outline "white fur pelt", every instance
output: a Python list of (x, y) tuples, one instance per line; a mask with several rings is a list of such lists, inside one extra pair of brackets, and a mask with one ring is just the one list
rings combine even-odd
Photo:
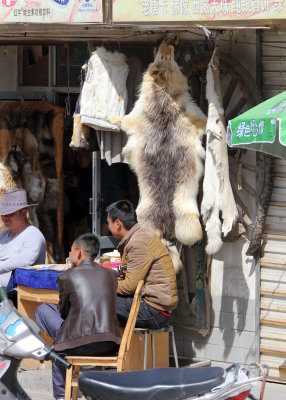
[(203, 185), (203, 197), (201, 207), (201, 212), (207, 235), (207, 241), (206, 252), (211, 255), (217, 252), (222, 246), (222, 233), (225, 237), (231, 230), (238, 217), (238, 213), (229, 179), (229, 169), (224, 116), (220, 84), (218, 51), (215, 49), (207, 71), (207, 77), (206, 96), (209, 103), (208, 111), (206, 151), (205, 169)]
[(202, 231), (197, 203), (197, 197), (199, 182), (203, 172), (203, 165), (204, 151), (200, 141), (205, 130), (206, 118), (202, 112), (189, 95), (187, 80), (174, 59), (174, 48), (163, 42), (160, 47), (153, 63), (148, 68), (144, 75), (139, 97), (131, 113), (123, 118), (113, 118), (112, 122), (117, 122), (128, 135), (128, 141), (123, 151), (124, 155), (137, 175), (140, 189), (140, 201), (136, 211), (139, 223), (155, 230), (169, 250), (176, 270), (180, 269), (181, 261), (175, 244), (177, 240), (186, 245), (192, 245), (202, 238)]
[(127, 107), (128, 97), (126, 83), (129, 68), (127, 64), (125, 55), (118, 52), (109, 52), (103, 46), (93, 52), (88, 62), (83, 68), (86, 68), (85, 79), (81, 92), (80, 109), (81, 123), (87, 125), (96, 130), (115, 131), (119, 132), (118, 127), (110, 122), (110, 117), (114, 115), (122, 117), (125, 113)]

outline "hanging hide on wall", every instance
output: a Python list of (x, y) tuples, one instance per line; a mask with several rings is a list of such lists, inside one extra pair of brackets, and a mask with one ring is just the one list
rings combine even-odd
[(140, 189), (140, 201), (136, 211), (138, 219), (141, 225), (149, 226), (158, 234), (169, 249), (176, 271), (180, 269), (181, 261), (175, 244), (177, 240), (185, 245), (192, 245), (202, 238), (202, 231), (197, 203), (197, 197), (199, 182), (203, 172), (203, 165), (204, 151), (200, 141), (205, 130), (206, 118), (202, 112), (189, 95), (187, 81), (174, 59), (174, 48), (163, 42), (160, 47), (153, 63), (148, 68), (144, 75), (139, 97), (131, 113), (123, 118), (112, 118), (112, 122), (116, 123), (128, 134), (128, 141), (123, 151), (126, 158), (137, 175)]
[[(49, 249), (47, 254), (50, 261), (59, 262), (64, 258), (62, 237), (63, 225), (63, 192), (62, 169), (62, 139), (64, 128), (64, 109), (55, 106), (47, 102), (37, 101), (29, 101), (25, 102), (14, 102), (2, 103), (0, 107), (0, 142), (5, 144), (5, 156), (0, 166), (0, 197), (9, 188), (24, 188), (27, 192), (27, 198), (30, 203), (39, 203), (38, 207), (33, 207), (29, 210), (31, 223), (39, 228), (44, 234)], [(0, 226), (0, 230), (5, 230), (5, 226)]]
[(222, 244), (221, 236), (226, 236), (232, 229), (238, 217), (238, 212), (229, 179), (229, 170), (228, 157), (224, 116), (220, 83), (219, 60), (217, 53), (216, 47), (208, 67), (207, 76), (206, 97), (209, 103), (208, 110), (208, 117), (206, 129), (207, 134), (206, 145), (206, 152), (205, 169), (203, 185), (203, 197), (201, 207), (201, 212), (207, 235), (206, 253), (211, 255), (216, 253), (221, 248)]

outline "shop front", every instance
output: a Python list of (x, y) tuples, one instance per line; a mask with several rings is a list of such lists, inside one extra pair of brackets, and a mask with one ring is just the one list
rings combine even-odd
[[(63, 262), (68, 253), (72, 240), (80, 233), (91, 230), (100, 236), (103, 251), (111, 250), (117, 245), (106, 229), (104, 212), (107, 205), (121, 197), (128, 198), (137, 206), (139, 195), (136, 177), (124, 161), (121, 152), (126, 142), (126, 134), (95, 130), (90, 133), (89, 148), (69, 147), (74, 127), (74, 115), (79, 94), (81, 68), (90, 58), (91, 52), (102, 46), (110, 53), (116, 51), (126, 56), (129, 69), (128, 99), (127, 114), (133, 107), (142, 76), (153, 59), (163, 38), (174, 46), (176, 62), (187, 77), (193, 98), (204, 112), (208, 114), (208, 103), (206, 99), (206, 71), (216, 44), (220, 52), (220, 79), (226, 121), (263, 100), (260, 90), (267, 97), (266, 77), (261, 72), (261, 48), (261, 38), (267, 37), (268, 25), (280, 22), (281, 13), (277, 10), (269, 13), (255, 11), (255, 4), (251, 2), (252, 10), (229, 10), (228, 4), (204, 3), (144, 1), (130, 7), (127, 1), (99, 2), (60, 2), (56, 7), (50, 2), (43, 0), (41, 8), (18, 7), (16, 2), (2, 2), (0, 10), (0, 102), (0, 129), (5, 128), (7, 132), (26, 129), (28, 118), (34, 122), (30, 130), (46, 132), (46, 137), (38, 136), (43, 152), (31, 165), (32, 174), (45, 189), (39, 192), (42, 214), (35, 216), (51, 247), (50, 254), (57, 263)], [(259, 190), (265, 186), (260, 173), (268, 161), (263, 155), (248, 151), (242, 154), (229, 151), (230, 180), (240, 215), (240, 223), (218, 252), (209, 257), (205, 252), (205, 242), (200, 242), (190, 248), (184, 246), (181, 252), (184, 268), (177, 277), (181, 295), (178, 310), (173, 316), (178, 353), (182, 360), (209, 360), (219, 363), (260, 361), (260, 334), (266, 330), (260, 327), (260, 256), (246, 255), (259, 204)], [(9, 139), (0, 150), (2, 164), (12, 144)], [(269, 362), (273, 376), (278, 378), (278, 364)], [(54, 194), (45, 190), (56, 187)], [(31, 161), (31, 149), (26, 155)], [(281, 218), (280, 205), (276, 211)]]

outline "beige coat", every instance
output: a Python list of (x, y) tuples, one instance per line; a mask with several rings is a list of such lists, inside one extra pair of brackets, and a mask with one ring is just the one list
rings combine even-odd
[(176, 308), (178, 301), (177, 287), (175, 270), (169, 253), (167, 249), (156, 234), (147, 227), (141, 227), (138, 223), (132, 227), (121, 241), (118, 247), (122, 257), (122, 265), (127, 267), (124, 280), (118, 282), (118, 286), (117, 293), (123, 295), (130, 295), (134, 294), (138, 283), (141, 279), (145, 280), (144, 299), (148, 304), (159, 310), (170, 311)]

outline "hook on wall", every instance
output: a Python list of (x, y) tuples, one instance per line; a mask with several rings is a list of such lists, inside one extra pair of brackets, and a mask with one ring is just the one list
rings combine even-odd
[(202, 25), (198, 24), (196, 25), (197, 27), (202, 29), (207, 39), (211, 39), (212, 33), (213, 32), (209, 30), (209, 29)]

